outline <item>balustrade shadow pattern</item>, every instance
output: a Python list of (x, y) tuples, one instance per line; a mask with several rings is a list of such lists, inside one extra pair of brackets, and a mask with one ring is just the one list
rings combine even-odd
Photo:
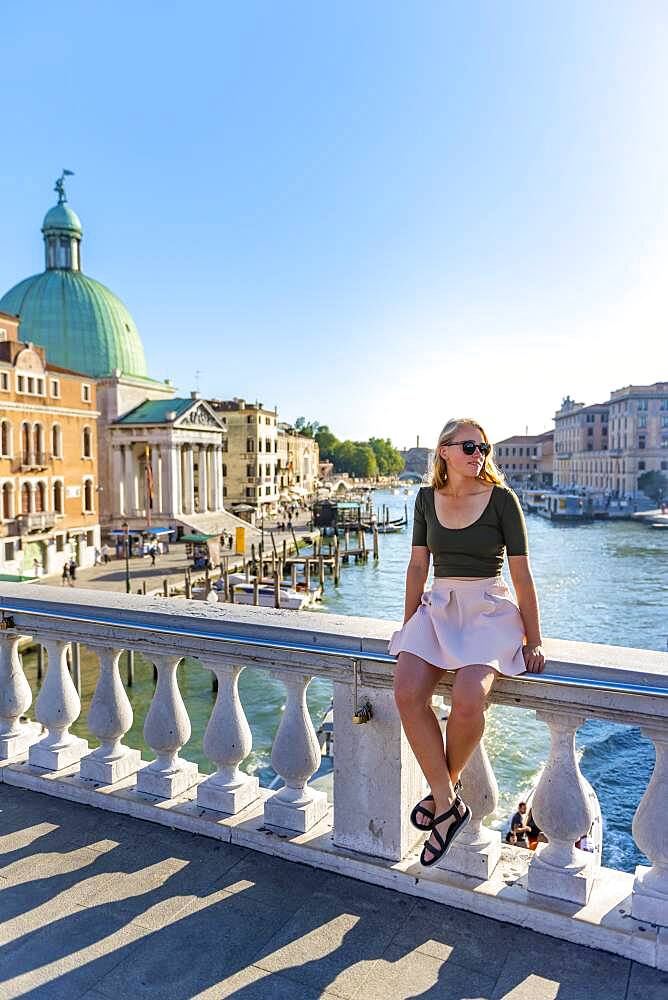
[(61, 998), (100, 997), (112, 1000), (147, 997), (174, 1000), (203, 996), (259, 1000), (327, 997), (406, 998), (516, 997), (609, 1000), (636, 997), (657, 1000), (668, 983), (667, 975), (612, 956), (371, 885), (180, 832), (157, 828), (147, 837), (142, 821), (99, 813), (92, 809), (0, 784), (0, 991), (3, 997)]
[[(425, 791), (424, 780), (403, 734), (392, 692), (392, 659), (386, 652), (391, 623), (313, 614), (299, 620), (287, 612), (87, 592), (79, 604), (55, 588), (9, 586), (0, 608), (8, 616), (0, 633), (0, 754), (3, 782), (97, 805), (115, 814), (100, 819), (100, 831), (116, 829), (121, 811), (209, 834), (227, 843), (218, 852), (253, 847), (402, 889), (411, 898), (353, 881), (360, 911), (351, 922), (332, 900), (311, 912), (303, 901), (299, 923), (286, 931), (286, 907), (269, 906), (261, 941), (247, 941), (241, 911), (257, 898), (257, 890), (234, 892), (212, 880), (207, 865), (164, 855), (166, 831), (146, 825), (151, 836), (136, 834), (142, 850), (139, 864), (94, 838), (65, 860), (88, 870), (86, 881), (68, 882), (72, 872), (44, 870), (44, 879), (62, 880), (64, 893), (92, 912), (90, 925), (77, 911), (62, 919), (81, 922), (84, 942), (101, 919), (120, 922), (116, 933), (141, 935), (145, 955), (150, 921), (174, 920), (160, 931), (171, 944), (161, 959), (155, 951), (156, 976), (177, 959), (172, 923), (207, 938), (213, 912), (245, 958), (239, 968), (254, 964), (282, 977), (274, 952), (298, 954), (289, 941), (324, 937), (324, 956), (315, 962), (313, 988), (340, 990), (339, 980), (361, 940), (357, 926), (366, 926), (369, 944), (363, 978), (393, 940), (391, 914), (416, 905), (412, 896), (423, 896), (529, 925), (533, 914), (546, 913), (544, 928), (572, 940), (586, 924), (588, 940), (653, 965), (665, 964), (668, 917), (668, 858), (663, 811), (668, 789), (668, 658), (662, 653), (569, 643), (548, 643), (551, 677), (500, 679), (492, 700), (534, 710), (550, 731), (550, 753), (533, 799), (533, 814), (549, 840), (531, 859), (524, 880), (503, 870), (499, 833), (484, 824), (498, 802), (498, 786), (483, 744), (475, 752), (462, 777), (473, 820), (440, 866), (427, 872), (412, 859), (416, 836), (406, 819), (411, 806)], [(632, 876), (599, 868), (592, 856), (573, 845), (592, 825), (593, 805), (580, 771), (574, 736), (586, 717), (636, 723), (657, 748), (656, 765), (633, 822), (633, 838), (651, 862)], [(239, 674), (251, 663), (282, 684), (286, 699), (272, 746), (272, 766), (284, 784), (271, 793), (239, 767), (252, 751), (251, 731), (238, 693)], [(202, 747), (216, 771), (205, 778), (182, 753), (192, 730), (179, 687), (177, 667), (188, 656), (216, 678), (217, 692)], [(320, 749), (306, 703), (306, 689), (314, 676), (328, 677), (334, 688), (335, 759), (333, 809), (310, 781), (320, 762)], [(144, 720), (144, 739), (154, 759), (147, 763), (124, 740), (133, 723), (132, 709), (120, 677), (119, 658), (126, 648), (142, 654), (155, 666), (158, 681)], [(72, 640), (83, 643), (99, 657), (98, 680), (88, 713), (88, 729), (101, 743), (94, 751), (70, 731), (82, 707), (67, 667), (67, 650)], [(31, 634), (47, 649), (47, 672), (33, 710), (41, 728), (22, 723), (33, 697), (21, 665), (19, 642)], [(368, 894), (387, 895), (376, 939), (362, 904)], [(353, 709), (368, 698), (374, 707), (371, 724), (354, 725)], [(300, 982), (313, 961), (304, 954), (290, 968), (300, 968)], [(4, 876), (9, 912), (12, 904), (11, 868)], [(632, 912), (629, 923), (615, 917), (621, 903)], [(169, 901), (160, 892), (161, 881), (170, 885)], [(210, 860), (215, 848), (199, 847)], [(447, 696), (450, 677), (438, 688)], [(28, 890), (39, 900), (42, 886)], [(274, 951), (261, 952), (268, 939)], [(177, 911), (174, 899), (187, 900)]]

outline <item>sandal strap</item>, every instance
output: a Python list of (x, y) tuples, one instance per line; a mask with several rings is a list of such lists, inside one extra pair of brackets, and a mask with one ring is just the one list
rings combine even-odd
[(413, 814), (416, 816), (422, 814), (431, 821), (434, 815), (431, 811), (419, 804), (414, 807)]
[(456, 796), (452, 804), (448, 810), (436, 817), (434, 817), (434, 827), (443, 820), (452, 816), (456, 818), (460, 818), (461, 814), (458, 807), (459, 805), (463, 804), (459, 796)]

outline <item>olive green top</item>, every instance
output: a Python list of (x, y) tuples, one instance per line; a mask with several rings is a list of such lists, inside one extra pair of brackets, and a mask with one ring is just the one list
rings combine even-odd
[(510, 555), (527, 555), (528, 545), (524, 516), (517, 497), (511, 489), (494, 485), (487, 506), (478, 519), (466, 527), (457, 529), (444, 527), (437, 518), (434, 501), (434, 487), (420, 487), (415, 501), (412, 546), (428, 546), (433, 558), (435, 577), (492, 577), (501, 574), (505, 551)]

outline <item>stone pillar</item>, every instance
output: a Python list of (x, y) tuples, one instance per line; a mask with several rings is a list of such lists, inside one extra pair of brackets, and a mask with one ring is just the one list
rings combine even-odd
[(0, 635), (0, 760), (5, 760), (26, 752), (30, 745), (37, 741), (41, 734), (41, 725), (29, 722), (23, 723), (19, 719), (28, 709), (32, 701), (32, 693), (24, 672), (18, 649), (21, 636)]
[(123, 471), (123, 456), (122, 447), (118, 445), (114, 445), (112, 449), (112, 484), (111, 513), (114, 518), (122, 518), (125, 512), (124, 482)]
[(159, 674), (153, 698), (144, 725), (144, 736), (147, 744), (156, 754), (156, 760), (139, 771), (136, 790), (169, 800), (181, 794), (197, 782), (198, 770), (196, 764), (180, 758), (178, 752), (191, 736), (190, 721), (178, 687), (177, 676), (177, 666), (183, 657), (173, 654), (154, 654), (152, 658)]
[(634, 817), (632, 829), (634, 838), (638, 846), (652, 863), (651, 867), (640, 865), (636, 867), (632, 898), (632, 916), (636, 919), (668, 927), (668, 829), (666, 825), (666, 804), (668, 800), (668, 733), (665, 727), (658, 724), (641, 727), (643, 735), (652, 740), (656, 751), (656, 761), (652, 777)]
[(162, 453), (163, 487), (163, 501), (166, 513), (172, 516), (178, 516), (181, 512), (180, 475), (180, 467), (181, 459), (178, 445), (170, 443)]
[(282, 670), (270, 670), (271, 675), (281, 680), (285, 686), (287, 695), (286, 703), (274, 741), (272, 751), (272, 765), (277, 774), (284, 779), (286, 784), (265, 801), (264, 824), (272, 829), (306, 832), (327, 814), (328, 806), (326, 793), (310, 788), (308, 780), (319, 766), (321, 757), (320, 747), (306, 704), (306, 689), (312, 678), (307, 674)]
[(352, 720), (355, 709), (352, 684), (348, 682), (334, 682), (334, 714), (336, 733), (334, 776), (334, 826), (333, 839), (336, 846), (396, 861), (406, 856), (421, 835), (409, 822), (410, 810), (427, 792), (427, 785), (403, 730), (392, 691), (378, 688), (366, 689), (361, 682), (358, 687), (358, 703), (370, 700), (373, 710), (373, 718), (365, 724), (355, 724)]
[(29, 748), (29, 764), (47, 770), (57, 771), (79, 761), (89, 751), (87, 742), (69, 733), (69, 726), (79, 717), (81, 706), (80, 699), (69, 673), (66, 661), (66, 651), (69, 644), (60, 640), (46, 639), (43, 644), (47, 651), (48, 661), (46, 676), (35, 705), (35, 716), (47, 730), (47, 735)]
[(126, 517), (134, 515), (137, 507), (136, 496), (136, 487), (134, 467), (134, 460), (133, 449), (131, 445), (124, 445), (124, 513)]
[(208, 458), (208, 450), (205, 445), (198, 448), (198, 458), (199, 480), (198, 486), (199, 506), (200, 513), (206, 513), (208, 510), (208, 497), (209, 481), (207, 464)]
[(248, 755), (252, 748), (252, 734), (238, 695), (238, 676), (245, 667), (199, 657), (202, 666), (212, 671), (218, 679), (217, 698), (203, 739), (203, 749), (208, 758), (217, 764), (217, 771), (197, 786), (197, 804), (203, 807), (231, 814), (237, 813), (259, 797), (259, 778), (240, 772), (239, 765)]
[(183, 506), (184, 513), (192, 514), (195, 512), (194, 497), (194, 454), (192, 446), (182, 447), (182, 452), (184, 456)]
[(106, 647), (96, 649), (100, 663), (99, 677), (88, 715), (88, 728), (101, 741), (101, 745), (82, 760), (79, 776), (106, 784), (112, 784), (136, 772), (140, 766), (141, 758), (139, 750), (130, 749), (122, 744), (121, 739), (130, 728), (133, 720), (132, 709), (119, 675), (118, 662), (123, 650)]
[(537, 824), (548, 838), (548, 844), (539, 844), (529, 868), (528, 887), (530, 891), (582, 904), (587, 902), (593, 885), (595, 866), (592, 854), (575, 848), (574, 842), (590, 830), (594, 814), (588, 791), (580, 771), (575, 751), (575, 733), (585, 718), (576, 714), (547, 711), (536, 712), (537, 719), (546, 722), (550, 729), (551, 739), (550, 755), (535, 792), (532, 804), (532, 813)]
[(153, 484), (153, 506), (152, 510), (154, 515), (161, 513), (163, 509), (161, 483), (161, 460), (160, 449), (155, 443), (150, 446), (151, 452), (151, 469)]

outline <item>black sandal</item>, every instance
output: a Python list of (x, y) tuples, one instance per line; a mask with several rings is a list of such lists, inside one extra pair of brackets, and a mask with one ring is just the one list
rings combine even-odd
[[(432, 866), (443, 857), (451, 845), (455, 837), (469, 822), (471, 818), (471, 810), (457, 794), (449, 809), (434, 819), (431, 832), (436, 838), (440, 846), (440, 850), (435, 850), (428, 842), (424, 844), (420, 857), (420, 863), (424, 866)], [(437, 824), (452, 816), (456, 816), (457, 820), (449, 826), (444, 841), (437, 828)], [(428, 849), (432, 857), (427, 861), (425, 853)], [(459, 805), (464, 806), (464, 814), (459, 813)]]
[[(432, 829), (434, 818), (434, 813), (418, 803), (411, 812), (410, 817), (411, 824), (417, 829), (424, 831)], [(417, 816), (421, 813), (430, 820), (428, 824), (421, 824), (417, 822)], [(461, 791), (462, 787), (461, 779), (458, 779), (454, 786), (454, 790), (455, 794)], [(434, 801), (434, 794), (428, 794), (420, 801)]]

